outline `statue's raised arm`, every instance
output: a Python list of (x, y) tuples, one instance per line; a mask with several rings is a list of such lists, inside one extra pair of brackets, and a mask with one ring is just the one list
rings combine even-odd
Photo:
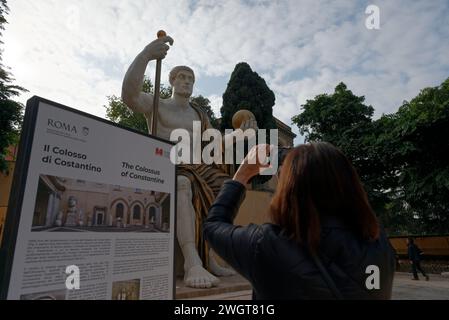
[(170, 36), (165, 36), (154, 41), (147, 45), (141, 53), (139, 53), (129, 68), (124, 78), (122, 89), (122, 101), (135, 112), (147, 114), (151, 114), (153, 110), (153, 95), (142, 91), (144, 80), (144, 73), (149, 62), (153, 60), (164, 59), (170, 47), (167, 43), (173, 44), (173, 40)]

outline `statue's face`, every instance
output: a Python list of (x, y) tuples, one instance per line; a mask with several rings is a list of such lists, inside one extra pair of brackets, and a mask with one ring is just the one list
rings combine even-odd
[(173, 81), (173, 90), (174, 94), (180, 95), (184, 97), (189, 97), (191, 96), (193, 91), (194, 77), (192, 73), (186, 70), (182, 70), (177, 73), (177, 74), (174, 80)]

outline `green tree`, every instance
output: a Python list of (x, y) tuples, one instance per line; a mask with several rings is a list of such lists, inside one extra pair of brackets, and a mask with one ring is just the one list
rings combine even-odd
[(397, 169), (399, 182), (401, 188), (398, 194), (398, 202), (396, 206), (396, 211), (403, 216), (408, 230), (415, 233), (449, 233), (449, 167), (448, 163), (449, 149), (449, 77), (439, 87), (425, 88), (414, 98), (409, 102), (405, 101), (396, 114), (391, 117), (392, 127), (381, 136), (381, 142), (394, 141), (394, 146), (386, 156), (387, 160), (395, 165)]
[(251, 69), (247, 63), (243, 62), (236, 65), (232, 73), (225, 92), (223, 95), (223, 105), (221, 109), (221, 130), (229, 129), (233, 129), (232, 124), (232, 117), (238, 110), (246, 109), (250, 111), (255, 115), (259, 128), (264, 129), (275, 129), (276, 125), (273, 116), (273, 107), (275, 104), (275, 95), (268, 87), (264, 79)]
[(364, 98), (353, 95), (344, 84), (339, 84), (332, 95), (322, 94), (303, 105), (303, 112), (293, 118), (293, 122), (298, 125), (301, 133), (305, 135), (306, 141), (328, 141), (340, 148), (351, 160), (359, 173), (372, 205), (391, 234), (415, 234), (449, 233), (449, 168), (447, 160), (449, 153), (449, 78), (438, 87), (423, 89), (420, 94), (409, 102), (405, 101), (396, 113), (383, 116), (377, 120), (372, 120), (373, 108), (363, 104)]
[(372, 106), (366, 106), (364, 103), (365, 98), (356, 96), (350, 91), (344, 83), (340, 83), (336, 87), (333, 94), (322, 94), (317, 96), (312, 100), (307, 100), (306, 104), (302, 106), (304, 111), (292, 119), (295, 124), (299, 127), (301, 135), (305, 135), (307, 141), (325, 140), (329, 142), (339, 140), (345, 131), (364, 126), (371, 123), (374, 110)]
[(320, 94), (302, 106), (303, 112), (291, 119), (297, 126), (307, 142), (312, 141), (326, 141), (336, 146), (348, 156), (358, 172), (366, 190), (372, 206), (384, 223), (387, 207), (390, 201), (390, 189), (396, 186), (391, 185), (394, 181), (394, 173), (380, 161), (380, 156), (383, 154), (376, 143), (379, 133), (383, 132), (385, 124), (373, 122), (372, 118), (374, 110), (372, 106), (364, 104), (365, 97), (354, 95), (343, 82), (336, 86), (333, 94)]
[[(17, 96), (22, 92), (27, 91), (23, 88), (12, 84), (13, 80), (12, 75), (2, 63), (2, 58), (1, 54), (2, 50), (0, 50), (0, 172), (7, 172), (8, 167), (5, 158), (8, 151), (8, 146), (18, 143), (23, 114), (23, 105), (13, 100), (12, 98)], [(4, 26), (7, 22), (6, 17), (9, 11), (6, 0), (0, 0), (0, 37), (4, 30)], [(4, 42), (0, 42), (1, 46)]]
[[(243, 109), (249, 110), (255, 115), (259, 129), (277, 129), (273, 114), (273, 108), (275, 104), (275, 96), (273, 92), (268, 86), (263, 78), (259, 76), (257, 72), (254, 72), (247, 63), (241, 62), (236, 65), (232, 73), (225, 92), (223, 95), (223, 105), (221, 109), (221, 123), (220, 127), (221, 131), (228, 129), (234, 129), (232, 126), (232, 119), (235, 113)], [(253, 187), (264, 183), (272, 178), (269, 176), (259, 176), (252, 179)], [(248, 151), (248, 144), (245, 142), (245, 155)], [(269, 133), (267, 136), (268, 141), (262, 141), (270, 143)], [(235, 163), (239, 159), (234, 159)], [(234, 168), (237, 170), (238, 166)]]

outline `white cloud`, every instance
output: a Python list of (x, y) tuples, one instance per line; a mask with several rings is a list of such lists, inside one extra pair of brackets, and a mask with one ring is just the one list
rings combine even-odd
[(220, 118), (221, 116), (220, 110), (223, 104), (223, 100), (222, 96), (215, 95), (211, 95), (206, 97), (210, 100), (211, 107), (214, 113), (217, 118)]
[[(251, 1), (182, 1), (178, 0), (160, 1), (81, 0), (76, 2), (65, 0), (18, 0), (9, 2), (11, 11), (4, 39), (5, 44), (4, 63), (10, 66), (19, 84), (29, 89), (30, 93), (22, 96), (23, 101), (31, 95), (40, 95), (103, 117), (107, 94), (120, 94), (122, 78), (132, 60), (155, 36), (156, 31), (163, 28), (176, 40), (163, 64), (164, 83), (171, 67), (182, 64), (193, 67), (198, 77), (229, 76), (237, 62), (247, 61), (255, 71), (263, 76), (276, 95), (277, 101), (274, 114), (287, 124), (300, 110), (299, 106), (319, 93), (332, 92), (338, 82), (344, 81), (355, 94), (366, 96), (366, 102), (375, 106), (376, 114), (394, 112), (404, 99), (410, 99), (424, 87), (437, 85), (449, 75), (449, 30), (448, 26), (449, 6), (446, 1), (374, 1), (380, 8), (382, 30), (366, 30), (365, 25), (365, 6), (352, 1)], [(214, 111), (218, 117), (222, 92), (208, 92)], [(149, 77), (154, 77), (154, 62), (146, 70)]]

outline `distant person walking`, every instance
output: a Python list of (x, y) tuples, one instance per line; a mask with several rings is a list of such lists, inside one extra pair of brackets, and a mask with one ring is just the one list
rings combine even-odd
[(418, 274), (417, 271), (420, 271), (428, 282), (429, 278), (426, 274), (424, 270), (422, 268), (420, 264), (421, 259), (422, 251), (414, 242), (414, 238), (408, 238), (407, 242), (408, 246), (408, 255), (410, 262), (412, 266), (413, 278), (413, 280), (419, 280)]

